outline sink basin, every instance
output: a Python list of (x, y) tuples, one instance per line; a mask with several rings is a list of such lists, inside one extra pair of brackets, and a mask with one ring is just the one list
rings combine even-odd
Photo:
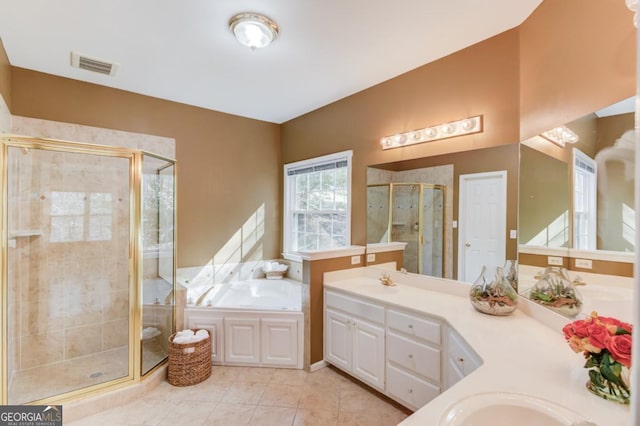
[(524, 394), (499, 392), (477, 394), (460, 400), (447, 409), (441, 422), (442, 426), (489, 426), (502, 425), (535, 426), (598, 426), (576, 412), (550, 401)]

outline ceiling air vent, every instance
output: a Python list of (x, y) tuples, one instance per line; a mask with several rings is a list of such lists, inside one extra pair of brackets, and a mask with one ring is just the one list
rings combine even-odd
[(74, 67), (97, 73), (113, 76), (117, 72), (118, 65), (114, 63), (80, 54), (76, 52), (71, 52), (71, 65)]

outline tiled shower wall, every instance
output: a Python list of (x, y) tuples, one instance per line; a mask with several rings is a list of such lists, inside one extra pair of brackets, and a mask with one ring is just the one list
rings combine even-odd
[(129, 289), (128, 263), (129, 253), (129, 202), (128, 163), (126, 159), (15, 148), (9, 148), (9, 239), (8, 268), (16, 284), (15, 291), (8, 296), (16, 310), (13, 317), (17, 324), (19, 343), (18, 371), (71, 359), (128, 345)]
[[(11, 220), (16, 231), (34, 235), (18, 236), (9, 254), (13, 260), (9, 267), (12, 294), (17, 295), (10, 302), (9, 321), (10, 325), (9, 360), (11, 372), (53, 363), (123, 346), (128, 343), (129, 299), (128, 272), (129, 218), (128, 160), (59, 153), (46, 152), (47, 160), (38, 159), (42, 152), (33, 150), (13, 155), (21, 170), (13, 175), (14, 202), (20, 207), (9, 206), (9, 210), (15, 212)], [(16, 134), (147, 150), (174, 159), (175, 140), (168, 138), (13, 116), (11, 132)], [(81, 231), (71, 216), (82, 209), (85, 229)], [(124, 161), (124, 168), (114, 169), (111, 164)], [(94, 226), (87, 226), (92, 219)]]

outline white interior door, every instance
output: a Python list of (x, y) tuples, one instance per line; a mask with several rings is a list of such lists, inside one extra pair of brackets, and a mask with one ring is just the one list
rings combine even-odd
[(504, 265), (506, 256), (506, 171), (491, 172), (465, 175), (460, 175), (459, 196), (458, 279), (462, 281), (472, 282), (480, 275), (483, 265), (489, 268)]

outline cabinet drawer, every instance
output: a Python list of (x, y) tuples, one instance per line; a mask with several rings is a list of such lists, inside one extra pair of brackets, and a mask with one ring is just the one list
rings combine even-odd
[(352, 315), (364, 318), (369, 321), (381, 324), (384, 324), (384, 310), (383, 306), (352, 298), (348, 296), (329, 291), (325, 291), (325, 305), (348, 313)]
[(441, 383), (440, 350), (425, 345), (408, 338), (401, 336), (389, 331), (387, 334), (387, 354), (388, 360), (417, 373), (429, 379)]
[(476, 369), (481, 364), (481, 360), (459, 334), (451, 331), (448, 334), (448, 356), (451, 362), (456, 365), (461, 372), (466, 376)]
[(439, 345), (441, 344), (441, 327), (438, 322), (404, 312), (389, 309), (387, 313), (387, 327), (396, 330), (408, 335), (419, 338), (432, 343)]
[(389, 395), (408, 408), (414, 410), (418, 409), (436, 397), (440, 394), (440, 388), (437, 386), (420, 379), (405, 372), (387, 363), (387, 391)]

